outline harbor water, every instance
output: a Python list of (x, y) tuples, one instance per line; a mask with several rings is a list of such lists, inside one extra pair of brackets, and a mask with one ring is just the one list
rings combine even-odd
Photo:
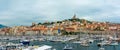
[[(41, 45), (45, 44), (46, 45), (50, 45), (54, 47), (52, 48), (55, 48), (57, 50), (63, 50), (63, 49), (65, 45), (69, 45), (74, 48), (72, 49), (75, 50), (97, 50), (101, 47), (98, 47), (96, 42), (92, 43), (91, 43), (89, 47), (82, 46), (79, 44), (77, 44), (69, 42), (64, 43), (60, 42), (51, 42), (47, 41), (49, 42), (45, 41), (47, 42), (43, 41), (45, 42), (40, 42), (36, 41), (31, 44), (37, 45)], [(106, 49), (104, 50), (120, 50), (120, 42), (118, 46), (104, 46), (102, 47)]]
[[(78, 43), (66, 42), (55, 42), (45, 41), (41, 41), (35, 40), (37, 41), (32, 41), (31, 40), (30, 45), (49, 45), (56, 49), (57, 50), (63, 50), (64, 46), (68, 45), (74, 48), (72, 49), (75, 50), (98, 50), (100, 47), (97, 46), (97, 42), (96, 40), (93, 44), (92, 42), (89, 47), (82, 46)], [(115, 46), (109, 46), (111, 45), (105, 46), (102, 47), (105, 48), (105, 50), (120, 50), (120, 42), (119, 45)], [(19, 43), (19, 40), (15, 40), (9, 41), (5, 40), (8, 42)], [(3, 42), (3, 41), (2, 40), (2, 42)]]

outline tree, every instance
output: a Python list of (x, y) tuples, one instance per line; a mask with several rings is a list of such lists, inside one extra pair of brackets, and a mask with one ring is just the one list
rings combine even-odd
[(38, 25), (39, 25), (43, 24), (39, 22)]

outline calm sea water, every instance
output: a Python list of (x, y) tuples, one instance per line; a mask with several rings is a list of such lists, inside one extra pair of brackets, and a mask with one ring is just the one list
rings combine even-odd
[[(31, 45), (49, 45), (54, 47), (52, 48), (55, 48), (57, 50), (63, 50), (63, 49), (65, 45), (69, 45), (74, 48), (72, 49), (75, 50), (98, 50), (100, 47), (97, 46), (97, 42), (91, 43), (89, 47), (85, 47), (80, 45), (81, 44), (77, 44), (70, 42), (63, 43), (61, 42), (56, 42), (42, 41), (43, 42), (38, 41), (34, 41), (29, 44)], [(106, 49), (104, 50), (120, 50), (120, 42), (118, 46), (104, 46), (102, 47)], [(8, 41), (11, 42), (18, 43), (20, 41)]]

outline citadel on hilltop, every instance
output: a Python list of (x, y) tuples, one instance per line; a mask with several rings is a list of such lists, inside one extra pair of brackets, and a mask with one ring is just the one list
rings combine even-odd
[[(74, 14), (74, 15), (71, 19), (67, 19), (62, 21), (52, 22), (38, 23), (39, 24), (35, 23), (31, 23), (33, 24), (30, 26), (15, 26), (13, 27), (0, 29), (0, 35), (20, 35), (18, 36), (27, 35), (58, 35), (59, 34), (64, 35), (73, 34), (77, 34), (81, 32), (97, 33), (102, 33), (100, 32), (106, 33), (106, 32), (110, 33), (110, 34), (115, 32), (116, 30), (119, 34), (120, 28), (120, 24), (114, 24), (106, 22), (94, 22), (83, 19), (80, 19), (76, 17), (76, 14)], [(110, 32), (111, 31), (113, 32)]]

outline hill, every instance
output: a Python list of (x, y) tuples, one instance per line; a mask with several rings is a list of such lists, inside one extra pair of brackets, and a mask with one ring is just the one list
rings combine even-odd
[(7, 27), (7, 26), (0, 24), (0, 28), (2, 28)]

